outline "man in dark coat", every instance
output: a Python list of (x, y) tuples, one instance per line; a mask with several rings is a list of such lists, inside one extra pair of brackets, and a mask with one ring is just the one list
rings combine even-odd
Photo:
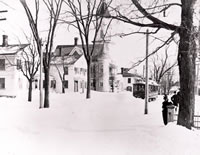
[(167, 117), (167, 107), (168, 105), (172, 105), (172, 103), (168, 101), (168, 97), (165, 93), (163, 100), (164, 99), (163, 103), (162, 104), (162, 111), (163, 121), (166, 126), (168, 122)]
[(172, 101), (174, 106), (175, 106), (175, 111), (177, 111), (177, 108), (179, 104), (179, 98), (180, 96), (178, 91), (177, 95), (175, 90), (173, 97), (172, 95), (171, 100)]
[(171, 101), (172, 101), (174, 106), (178, 106), (178, 97), (176, 93), (176, 91), (175, 91), (173, 96), (171, 97)]

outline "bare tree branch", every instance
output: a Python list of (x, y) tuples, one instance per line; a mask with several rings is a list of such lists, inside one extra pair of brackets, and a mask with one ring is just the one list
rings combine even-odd
[(166, 45), (167, 45), (174, 40), (173, 39), (173, 38), (176, 33), (174, 33), (176, 32), (172, 33), (170, 37), (160, 46), (158, 47), (146, 57), (141, 60), (140, 60), (137, 62), (133, 64), (132, 65), (129, 69), (130, 70), (134, 68), (139, 65), (146, 60), (146, 58), (150, 57), (151, 56), (157, 52)]

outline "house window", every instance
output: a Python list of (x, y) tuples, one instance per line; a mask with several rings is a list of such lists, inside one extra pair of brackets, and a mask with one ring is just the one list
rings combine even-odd
[(131, 83), (131, 78), (128, 78), (128, 83)]
[(67, 75), (68, 75), (68, 67), (65, 66), (64, 69), (64, 74)]
[(75, 74), (79, 74), (79, 68), (76, 67), (74, 68)]
[(83, 68), (80, 68), (80, 74), (83, 74), (84, 70)]
[(64, 88), (68, 88), (68, 80), (64, 80), (63, 83)]
[(91, 66), (91, 74), (95, 74), (96, 72), (96, 65), (95, 64)]
[(51, 80), (51, 84), (50, 87), (55, 89), (56, 87), (56, 80)]
[(0, 89), (5, 89), (5, 78), (0, 78)]
[(5, 70), (5, 59), (0, 59), (0, 70)]
[(103, 73), (103, 65), (101, 65), (100, 68), (100, 73)]
[(86, 73), (86, 69), (82, 68), (80, 68), (80, 74), (84, 75), (84, 77)]
[(21, 60), (17, 59), (17, 68), (18, 70), (21, 69)]
[(86, 68), (85, 70), (84, 68), (83, 75), (85, 76), (87, 72)]

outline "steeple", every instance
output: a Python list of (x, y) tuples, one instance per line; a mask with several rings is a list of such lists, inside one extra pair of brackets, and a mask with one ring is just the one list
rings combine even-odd
[(103, 16), (107, 17), (110, 16), (110, 11), (109, 13), (108, 7), (105, 1), (106, 0), (103, 0), (101, 4), (100, 5), (99, 9), (97, 11), (97, 15), (99, 16)]
[[(105, 42), (109, 42), (111, 40), (106, 38), (105, 37), (106, 34), (107, 36), (106, 32), (107, 34), (106, 30), (107, 32), (106, 28), (107, 30), (107, 24), (109, 23), (106, 23), (106, 18), (104, 18), (101, 24), (101, 27), (98, 33), (96, 41), (97, 42), (101, 43), (107, 41)], [(108, 9), (107, 2), (106, 4), (105, 0), (103, 0), (101, 4), (100, 5), (99, 9), (97, 11), (97, 16), (107, 17), (110, 16), (110, 13)]]

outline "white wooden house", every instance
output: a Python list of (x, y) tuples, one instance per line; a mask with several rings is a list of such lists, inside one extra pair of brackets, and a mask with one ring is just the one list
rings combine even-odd
[(50, 75), (52, 79), (50, 82), (50, 86), (52, 90), (53, 88), (56, 92), (61, 93), (63, 88), (62, 83), (61, 76), (63, 80), (64, 76), (63, 85), (66, 93), (67, 92), (79, 92), (83, 93), (85, 91), (86, 87), (86, 79), (87, 75), (86, 62), (82, 52), (81, 48), (75, 45), (58, 45), (56, 49), (53, 60), (52, 60), (51, 64)]
[[(95, 44), (92, 58), (91, 69), (91, 89), (93, 90), (105, 92), (115, 91), (115, 85), (116, 67), (111, 58), (109, 54), (110, 50), (109, 46), (111, 41), (110, 42), (110, 38), (105, 38), (104, 35), (107, 31), (107, 25), (105, 20), (103, 20), (99, 32), (95, 41)], [(51, 74), (56, 80), (56, 91), (59, 91), (58, 92), (62, 90), (61, 85), (61, 80), (57, 80), (59, 79), (59, 75), (57, 71), (55, 71), (59, 69), (55, 67), (58, 66), (60, 71), (61, 69), (63, 74), (65, 70), (61, 68), (63, 68), (62, 61), (59, 62), (59, 58), (60, 59), (66, 60), (71, 58), (68, 57), (75, 54), (75, 58), (77, 54), (77, 59), (74, 59), (75, 61), (66, 67), (68, 71), (68, 75), (65, 75), (66, 82), (65, 83), (68, 91), (83, 91), (83, 90), (79, 88), (83, 88), (84, 83), (86, 83), (86, 62), (83, 55), (82, 46), (78, 44), (78, 38), (74, 38), (74, 45), (61, 45), (57, 46), (55, 53), (55, 55), (57, 58), (57, 65), (53, 67), (51, 67)], [(103, 14), (101, 15), (109, 14), (109, 11), (107, 10), (107, 6), (105, 2), (103, 2), (101, 6), (99, 8), (98, 13)], [(93, 44), (89, 44), (89, 50), (92, 50), (93, 46)], [(64, 65), (67, 66), (67, 63)]]
[(22, 89), (27, 87), (27, 82), (25, 78), (20, 70), (21, 64), (20, 56), (19, 55), (22, 50), (27, 46), (27, 44), (9, 45), (8, 42), (8, 36), (4, 35), (3, 36), (3, 42), (1, 46), (0, 44), (0, 96), (8, 96), (15, 97), (19, 91), (18, 90)]

